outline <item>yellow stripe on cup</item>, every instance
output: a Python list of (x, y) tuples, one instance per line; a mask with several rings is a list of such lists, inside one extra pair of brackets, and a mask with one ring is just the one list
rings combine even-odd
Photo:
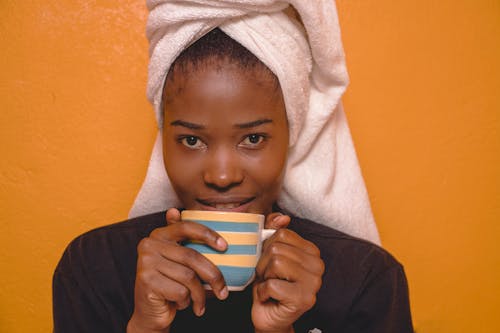
[(245, 213), (235, 213), (224, 211), (209, 211), (189, 210), (185, 210), (181, 212), (181, 220), (198, 221), (207, 221), (228, 222), (232, 222), (255, 223), (259, 223), (264, 221), (264, 215), (259, 214)]
[(235, 245), (253, 245), (257, 244), (259, 239), (259, 235), (256, 233), (231, 232), (218, 232), (226, 241), (228, 244)]
[(257, 260), (257, 255), (238, 255), (216, 254), (212, 254), (204, 253), (203, 255), (212, 262), (216, 265), (232, 266), (239, 267), (255, 267)]
[[(218, 232), (218, 234), (222, 236), (226, 241), (229, 245), (255, 245), (257, 244), (259, 240), (259, 236), (257, 233), (229, 232)], [(204, 244), (204, 242), (193, 240), (190, 241), (190, 243), (200, 244)]]

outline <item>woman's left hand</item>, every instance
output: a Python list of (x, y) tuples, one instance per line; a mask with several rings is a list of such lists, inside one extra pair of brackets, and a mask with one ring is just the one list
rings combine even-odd
[(312, 243), (304, 239), (294, 232), (285, 228), (291, 220), (287, 215), (271, 214), (266, 220), (266, 228), (279, 229), (263, 245), (261, 257), (256, 267), (256, 280), (253, 285), (253, 296), (252, 319), (256, 332), (293, 332), (293, 323), (305, 312), (314, 306), (316, 299), (316, 295), (321, 286), (324, 269), (324, 264), (321, 258), (319, 249)]

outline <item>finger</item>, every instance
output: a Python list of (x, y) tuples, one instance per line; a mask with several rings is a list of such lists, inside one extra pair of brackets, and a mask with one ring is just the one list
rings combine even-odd
[(258, 277), (264, 280), (277, 279), (285, 280), (291, 282), (297, 282), (306, 283), (310, 289), (318, 290), (322, 282), (321, 275), (311, 273), (303, 268), (301, 264), (287, 260), (287, 258), (280, 256), (274, 256), (269, 262), (269, 263)]
[(254, 297), (260, 302), (265, 302), (273, 300), (283, 304), (281, 305), (289, 304), (292, 299), (292, 295), (293, 295), (297, 292), (295, 283), (277, 279), (273, 279), (258, 283), (254, 289)]
[[(199, 278), (211, 286), (214, 292), (219, 299), (224, 299), (228, 297), (228, 292), (225, 281), (219, 269), (211, 261), (195, 250), (181, 246), (175, 243), (165, 243), (157, 241), (159, 243), (154, 245), (158, 247), (159, 253), (166, 259), (185, 266), (196, 273)], [(195, 297), (199, 297), (197, 294)]]
[(201, 284), (199, 279), (195, 272), (191, 269), (175, 262), (170, 261), (163, 264), (157, 266), (157, 270), (165, 276), (179, 283), (186, 287), (189, 291), (191, 299), (193, 303), (193, 310), (196, 315), (200, 316), (203, 314), (205, 307), (205, 291)]
[(289, 224), (291, 220), (289, 216), (278, 212), (275, 212), (268, 215), (267, 215), (265, 223), (265, 228), (268, 229), (277, 229), (286, 228)]
[(287, 258), (278, 255), (271, 258), (267, 266), (265, 266), (264, 270), (262, 275), (260, 275), (264, 280), (273, 279), (281, 279), (292, 282), (296, 282), (300, 277), (300, 273), (304, 271), (301, 265), (287, 259)]
[(262, 254), (256, 266), (256, 272), (258, 276), (262, 276), (266, 267), (269, 265), (270, 260), (276, 256), (284, 258), (301, 266), (302, 269), (314, 274), (322, 275), (324, 271), (324, 264), (320, 257), (317, 257), (305, 252), (301, 249), (285, 243), (277, 242), (272, 242), (267, 246), (265, 251)]
[(137, 272), (137, 280), (142, 287), (136, 288), (136, 291), (142, 291), (140, 296), (142, 300), (156, 307), (165, 306), (165, 301), (171, 302), (175, 304), (175, 308), (179, 310), (185, 309), (190, 303), (189, 290), (181, 284), (163, 275), (157, 271), (144, 271)]
[(300, 286), (295, 283), (291, 283), (286, 281), (275, 279), (271, 279), (257, 285), (254, 290), (254, 296), (258, 301), (263, 302), (270, 300), (278, 301), (289, 313), (302, 313), (311, 308), (316, 302), (316, 293), (312, 293), (308, 291), (303, 292)]
[(176, 223), (181, 222), (181, 215), (178, 209), (174, 208), (170, 208), (166, 213), (166, 217), (167, 223), (168, 225)]
[(197, 241), (205, 244), (219, 251), (224, 251), (227, 247), (227, 242), (215, 231), (201, 224), (189, 221), (183, 221), (180, 223), (175, 222), (166, 227), (157, 228), (151, 232), (150, 237), (168, 242), (179, 242), (187, 240)]
[(296, 233), (288, 229), (278, 229), (263, 245), (263, 252), (274, 242), (279, 242), (291, 245), (300, 249), (305, 252), (310, 254), (314, 256), (320, 256), (320, 252), (315, 244), (303, 238)]

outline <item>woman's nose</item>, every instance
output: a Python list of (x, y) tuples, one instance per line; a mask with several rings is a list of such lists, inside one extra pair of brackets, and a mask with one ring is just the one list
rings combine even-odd
[(243, 170), (242, 169), (236, 152), (233, 152), (229, 149), (219, 149), (208, 155), (208, 158), (203, 175), (204, 181), (207, 186), (214, 188), (220, 191), (230, 190), (229, 189), (242, 183), (244, 176)]

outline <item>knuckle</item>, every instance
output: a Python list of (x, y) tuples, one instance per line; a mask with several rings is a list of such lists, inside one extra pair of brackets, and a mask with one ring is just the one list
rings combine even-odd
[(182, 258), (183, 262), (192, 264), (200, 260), (202, 256), (201, 254), (194, 250), (189, 248), (184, 248), (184, 250), (182, 253)]
[(191, 222), (187, 221), (188, 222), (184, 222), (176, 224), (169, 225), (170, 229), (171, 228), (174, 226), (179, 229), (182, 234), (184, 234), (188, 232), (190, 228)]
[(177, 299), (180, 301), (186, 300), (189, 296), (189, 291), (186, 287), (182, 287), (177, 290)]
[(277, 290), (278, 286), (278, 280), (276, 279), (268, 279), (270, 280), (266, 280), (264, 284), (263, 282), (263, 288), (270, 290)]
[(273, 243), (269, 245), (267, 251), (272, 255), (280, 255), (281, 253), (281, 248), (280, 244), (276, 243)]
[(150, 281), (151, 281), (152, 274), (147, 270), (140, 270), (137, 274), (136, 278), (139, 282), (143, 283), (147, 283)]
[(314, 289), (316, 292), (320, 289), (322, 285), (322, 281), (321, 277), (317, 276), (316, 276), (314, 277), (313, 277), (311, 283), (314, 288)]
[(264, 272), (265, 266), (262, 262), (263, 261), (259, 261), (259, 262), (256, 267), (255, 270), (256, 274), (258, 277), (262, 276)]
[(184, 297), (183, 298), (176, 301), (177, 306), (176, 306), (178, 310), (183, 310), (187, 308), (191, 302), (190, 298), (189, 297), (189, 293), (188, 296)]
[(280, 229), (275, 232), (275, 238), (279, 241), (285, 241), (289, 232), (291, 232), (287, 229)]
[(203, 225), (204, 229), (203, 227), (202, 237), (207, 241), (210, 241), (215, 242), (217, 237), (214, 231), (204, 226)]
[(146, 252), (139, 255), (138, 260), (138, 267), (142, 267), (140, 268), (147, 267), (151, 267), (153, 264), (154, 260), (153, 256)]
[(214, 285), (214, 286), (223, 284), (223, 278), (221, 273), (217, 271), (210, 274), (208, 276), (205, 282), (209, 284), (210, 285)]
[(313, 254), (314, 255), (318, 257), (320, 256), (320, 251), (318, 247), (313, 243), (310, 243), (310, 247), (311, 251)]
[(177, 309), (180, 310), (185, 310), (189, 305), (189, 301), (183, 301), (181, 302), (177, 302)]
[(316, 301), (316, 295), (314, 294), (310, 294), (303, 298), (303, 303), (307, 308), (308, 309), (312, 308), (315, 305)]
[(156, 229), (152, 231), (151, 232), (149, 235), (149, 237), (154, 238), (158, 238), (159, 235), (157, 235), (161, 232), (157, 229)]
[(137, 249), (138, 249), (138, 253), (142, 253), (149, 252), (151, 249), (153, 245), (152, 244), (153, 241), (148, 237), (144, 238), (139, 242)]
[(192, 270), (190, 270), (190, 269), (186, 271), (184, 275), (185, 279), (189, 284), (193, 284), (197, 279), (197, 277), (196, 273)]
[(161, 234), (161, 230), (158, 228), (155, 229), (151, 232), (149, 236), (152, 238), (159, 238), (160, 234)]
[(279, 269), (283, 266), (284, 262), (284, 260), (282, 256), (278, 255), (275, 255), (270, 259), (269, 264), (269, 268), (274, 269)]
[(325, 265), (324, 261), (320, 259), (319, 262), (319, 270), (321, 275), (323, 275), (323, 272), (324, 274), (326, 268)]

